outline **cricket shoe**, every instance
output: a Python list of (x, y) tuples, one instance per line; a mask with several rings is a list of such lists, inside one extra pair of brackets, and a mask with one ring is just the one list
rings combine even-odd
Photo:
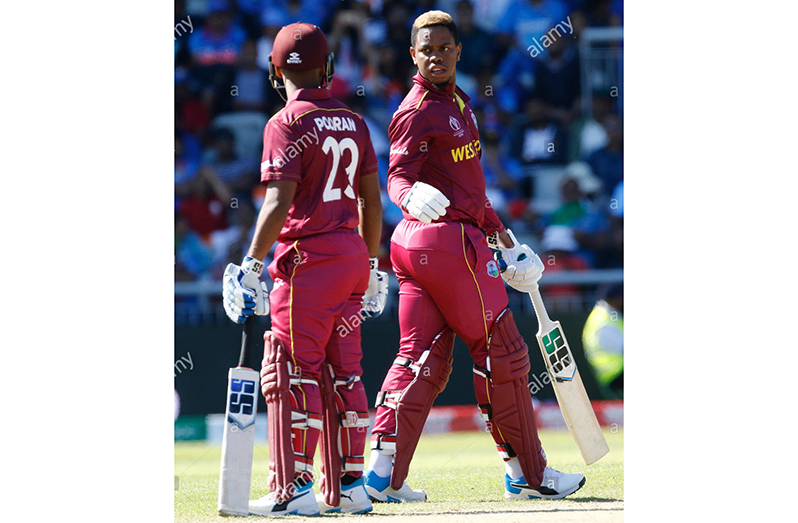
[(534, 488), (529, 486), (524, 478), (515, 479), (511, 479), (509, 475), (505, 474), (505, 492), (504, 497), (507, 499), (534, 499), (538, 498), (547, 499), (561, 499), (575, 492), (585, 484), (585, 478), (583, 474), (579, 473), (569, 474), (563, 473), (549, 467), (546, 467), (544, 471), (542, 485)]
[(325, 503), (323, 494), (317, 494), (316, 499), (321, 513), (346, 513), (363, 514), (373, 510), (372, 504), (364, 484), (363, 478), (359, 477), (356, 481), (349, 485), (341, 485), (340, 504), (337, 508), (330, 506)]
[(257, 500), (250, 500), (249, 505), (249, 511), (251, 515), (267, 516), (300, 515), (318, 515), (320, 511), (312, 489), (313, 485), (312, 480), (303, 486), (295, 485), (294, 495), (291, 499), (285, 502), (277, 502), (275, 493), (272, 492)]
[(386, 477), (379, 476), (372, 470), (367, 473), (365, 481), (365, 488), (371, 500), (375, 502), (393, 502), (398, 503), (419, 502), (423, 502), (427, 501), (427, 495), (422, 489), (415, 490), (410, 488), (406, 481), (398, 491), (390, 487), (390, 476)]

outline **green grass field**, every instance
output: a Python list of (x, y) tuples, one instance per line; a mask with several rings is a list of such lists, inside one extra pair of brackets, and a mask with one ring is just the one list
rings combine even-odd
[[(427, 493), (429, 502), (412, 504), (375, 504), (372, 514), (360, 516), (325, 515), (344, 520), (361, 520), (378, 515), (397, 521), (469, 521), (476, 523), (523, 521), (548, 522), (623, 521), (623, 432), (604, 430), (611, 452), (590, 467), (585, 467), (568, 431), (541, 431), (540, 435), (551, 466), (564, 472), (583, 472), (587, 479), (585, 486), (573, 495), (563, 500), (504, 500), (503, 495), (503, 481), (504, 467), (496, 452), (491, 436), (486, 432), (466, 432), (422, 437), (412, 463), (408, 483), (414, 488), (423, 488)], [(175, 499), (175, 522), (230, 521), (216, 515), (218, 479), (221, 447), (207, 443), (177, 442), (175, 446), (175, 476), (179, 476)], [(251, 498), (257, 498), (267, 493), (268, 449), (266, 445), (255, 445)], [(311, 519), (289, 516), (289, 520)]]

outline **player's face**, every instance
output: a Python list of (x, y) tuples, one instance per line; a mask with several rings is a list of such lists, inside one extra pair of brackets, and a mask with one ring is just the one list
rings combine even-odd
[(415, 46), (410, 48), (410, 53), (421, 74), (433, 83), (439, 86), (443, 86), (449, 83), (455, 76), (456, 62), (459, 61), (462, 47), (459, 43), (455, 46), (453, 34), (446, 27), (440, 26), (434, 26), (420, 29), (417, 34)]

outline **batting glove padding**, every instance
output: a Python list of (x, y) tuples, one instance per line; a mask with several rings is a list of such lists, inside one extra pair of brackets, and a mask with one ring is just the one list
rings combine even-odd
[(497, 243), (496, 245), (500, 252), (495, 255), (505, 282), (518, 291), (528, 293), (538, 289), (538, 282), (541, 278), (544, 266), (538, 255), (527, 244), (519, 245), (512, 231), (508, 229), (507, 231), (514, 244), (512, 248), (506, 248)]
[(370, 271), (368, 288), (363, 297), (361, 310), (363, 317), (377, 317), (382, 313), (386, 304), (388, 292), (388, 277), (386, 272), (378, 271), (378, 257), (370, 258)]
[(401, 206), (410, 214), (419, 220), (425, 223), (431, 223), (446, 214), (446, 207), (450, 206), (450, 201), (444, 196), (442, 192), (430, 185), (422, 182), (416, 182), (408, 192)]
[(223, 276), (223, 295), (224, 309), (230, 319), (237, 323), (244, 323), (247, 317), (254, 315), (268, 315), (270, 310), (267, 285), (259, 279), (263, 271), (263, 262), (246, 256), (240, 267), (232, 263), (227, 266)]

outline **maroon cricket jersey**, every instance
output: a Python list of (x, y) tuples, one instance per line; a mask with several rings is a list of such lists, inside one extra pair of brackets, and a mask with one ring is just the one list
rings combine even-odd
[(284, 180), (298, 182), (295, 197), (277, 241), (284, 242), (341, 229), (353, 230), (359, 225), (357, 197), (360, 177), (377, 173), (377, 160), (367, 127), (362, 117), (331, 96), (327, 88), (298, 89), (288, 100), (285, 107), (271, 118), (264, 129), (264, 144), (261, 167), (261, 180), (264, 184), (271, 180)]
[[(486, 196), (484, 174), (480, 164), (481, 149), (476, 118), (468, 102), (470, 98), (460, 89), (450, 84), (446, 89), (439, 89), (418, 73), (413, 77), (414, 85), (394, 115), (389, 128), (390, 154), (388, 177), (388, 190), (391, 200), (400, 207), (408, 191), (417, 180), (429, 184), (441, 191), (450, 201), (446, 214), (435, 222), (465, 222), (486, 230), (489, 234), (495, 231), (502, 232), (504, 228)], [(412, 222), (417, 220), (402, 209), (405, 219)]]

